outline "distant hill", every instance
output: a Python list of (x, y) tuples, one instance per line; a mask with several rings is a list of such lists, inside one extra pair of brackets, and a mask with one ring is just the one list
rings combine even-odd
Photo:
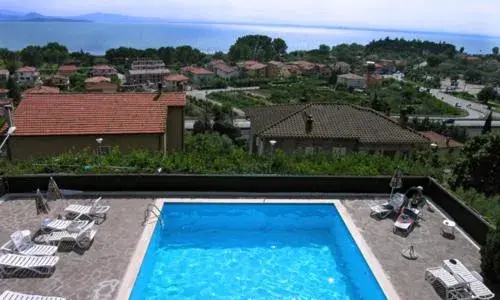
[(168, 20), (157, 18), (139, 17), (135, 17), (117, 14), (101, 13), (92, 13), (78, 16), (70, 17), (71, 19), (82, 20), (101, 23), (164, 23), (168, 22)]
[(88, 20), (77, 19), (62, 17), (58, 17), (46, 16), (35, 12), (31, 12), (26, 14), (7, 10), (0, 10), (0, 22), (92, 22)]

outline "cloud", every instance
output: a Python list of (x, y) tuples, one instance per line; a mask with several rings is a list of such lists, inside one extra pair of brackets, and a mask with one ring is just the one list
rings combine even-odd
[(410, 1), (380, 0), (376, 1), (368, 0), (351, 1), (327, 0), (250, 0), (120, 0), (88, 0), (84, 1), (64, 0), (23, 0), (3, 0), (3, 8), (39, 12), (49, 15), (75, 15), (94, 12), (103, 12), (181, 20), (199, 20), (221, 22), (237, 22), (309, 25), (324, 25), (369, 26), (394, 29), (413, 29), (470, 33), (500, 34), (499, 26), (495, 26), (496, 15), (500, 10), (500, 0), (416, 0)]

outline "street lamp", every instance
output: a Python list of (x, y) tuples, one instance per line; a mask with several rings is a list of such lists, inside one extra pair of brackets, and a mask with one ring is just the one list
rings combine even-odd
[(103, 142), (103, 138), (96, 138), (96, 142), (98, 143), (97, 153), (100, 157), (101, 153), (101, 147)]
[(273, 153), (274, 149), (275, 144), (276, 146), (277, 141), (275, 140), (270, 140), (269, 143), (271, 146), (271, 153)]

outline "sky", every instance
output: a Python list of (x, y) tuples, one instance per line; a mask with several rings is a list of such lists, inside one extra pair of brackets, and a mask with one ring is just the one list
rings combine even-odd
[(89, 13), (99, 12), (123, 14), (142, 17), (155, 17), (173, 20), (227, 22), (240, 22), (262, 24), (280, 24), (326, 26), (354, 26), (390, 29), (413, 30), (500, 35), (500, 26), (498, 26), (498, 15), (500, 8), (500, 0), (410, 0), (359, 0), (355, 1), (343, 0), (221, 0), (84, 0), (67, 0), (0, 0), (0, 8), (24, 12), (36, 11), (45, 15), (58, 16), (72, 16)]

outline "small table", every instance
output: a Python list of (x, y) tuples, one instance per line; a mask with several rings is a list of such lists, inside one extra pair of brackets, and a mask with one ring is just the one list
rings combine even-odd
[(443, 235), (447, 235), (454, 236), (454, 232), (456, 225), (457, 224), (453, 221), (448, 219), (444, 219), (442, 223), (441, 230)]

